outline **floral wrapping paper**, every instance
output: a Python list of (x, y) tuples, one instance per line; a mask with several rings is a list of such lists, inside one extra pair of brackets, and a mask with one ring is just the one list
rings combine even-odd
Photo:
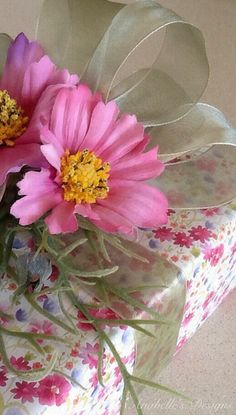
[[(227, 294), (236, 286), (236, 231), (236, 204), (219, 208), (187, 211), (169, 211), (169, 223), (155, 231), (142, 232), (141, 243), (170, 263), (177, 265), (182, 271), (187, 283), (187, 295), (184, 312), (184, 316), (179, 334), (177, 350), (179, 350), (216, 308)], [(122, 378), (114, 358), (106, 346), (104, 350), (103, 378), (105, 387), (99, 385), (97, 372), (99, 343), (90, 323), (82, 323), (78, 315), (77, 327), (81, 329), (81, 334), (75, 343), (67, 334), (70, 345), (61, 345), (57, 365), (58, 371), (38, 382), (26, 382), (12, 376), (4, 365), (0, 363), (0, 415), (49, 415), (57, 413), (59, 415), (84, 415), (88, 414), (105, 415), (119, 415), (123, 387)], [(12, 321), (1, 320), (4, 328), (21, 329), (31, 332), (52, 335), (63, 335), (61, 331), (50, 322), (32, 309), (33, 308), (23, 298), (10, 309), (16, 318)], [(135, 363), (135, 337), (133, 329), (121, 326), (105, 328), (129, 370), (132, 371)], [(26, 371), (35, 368), (39, 368), (41, 364), (33, 350), (25, 349), (24, 340), (20, 340), (17, 348), (13, 340), (9, 338), (7, 346), (12, 365), (18, 369)], [(11, 298), (16, 288), (11, 280), (5, 279), (1, 282), (0, 301), (2, 312), (9, 311)], [(42, 308), (55, 316), (60, 315), (59, 305), (55, 299), (46, 295), (36, 298)], [(15, 240), (14, 249), (19, 250), (32, 250), (31, 242), (21, 237)], [(46, 350), (45, 361), (51, 362), (54, 345), (46, 340), (41, 340), (41, 346)], [(78, 296), (85, 301), (97, 301), (81, 290)], [(62, 373), (66, 373), (73, 379), (81, 384), (86, 390), (80, 388), (64, 377)], [(105, 309), (99, 311), (104, 318), (113, 318), (112, 311)], [(50, 285), (58, 278), (55, 268), (46, 285)]]
[(179, 335), (178, 344), (177, 348), (180, 349), (184, 344), (196, 331), (201, 325), (214, 311), (231, 290), (236, 287), (236, 204), (230, 204), (230, 205), (218, 208), (198, 210), (180, 211), (176, 212), (172, 210), (169, 211), (169, 221), (168, 226), (164, 226), (153, 232), (147, 232), (143, 237), (143, 243), (169, 261), (174, 263), (183, 270), (187, 284), (187, 294), (184, 315)]

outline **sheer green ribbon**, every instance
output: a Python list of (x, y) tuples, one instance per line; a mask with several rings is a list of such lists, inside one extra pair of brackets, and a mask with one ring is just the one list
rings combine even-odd
[(12, 40), (11, 37), (4, 33), (3, 33), (1, 34), (0, 35), (0, 76), (2, 73), (2, 71), (5, 64), (6, 59), (7, 51)]
[[(166, 163), (166, 170), (162, 177), (152, 181), (168, 195), (171, 207), (185, 209), (219, 206), (230, 201), (236, 196), (236, 132), (227, 122), (221, 112), (210, 106), (198, 102), (204, 91), (208, 81), (209, 71), (203, 36), (197, 28), (182, 19), (172, 11), (161, 6), (154, 0), (140, 0), (126, 6), (104, 0), (44, 0), (36, 31), (36, 38), (41, 42), (57, 64), (79, 74), (82, 82), (88, 83), (94, 91), (101, 91), (106, 102), (114, 98), (122, 111), (136, 114), (138, 118), (147, 128), (152, 138), (151, 145), (158, 143), (160, 149), (159, 154)], [(151, 288), (145, 293), (147, 304), (156, 309), (161, 302), (165, 305), (162, 311), (176, 323), (170, 326), (155, 324), (155, 338), (147, 342), (145, 336), (137, 334), (137, 370), (149, 379), (155, 371), (163, 365), (173, 351), (181, 322), (185, 297), (185, 287), (184, 278), (180, 278), (181, 271), (173, 264), (167, 263), (157, 255), (154, 255), (152, 271), (148, 273), (150, 286), (165, 285), (166, 289)], [(129, 288), (137, 284), (141, 271), (133, 273), (127, 269), (128, 280), (124, 287)], [(9, 40), (3, 34), (0, 38), (1, 55), (0, 64), (2, 68)], [(122, 286), (123, 279), (115, 276), (113, 281), (116, 287)], [(124, 275), (122, 258), (119, 258), (121, 276)], [(132, 317), (140, 318), (140, 312), (132, 311)], [(113, 307), (120, 311), (114, 299)]]

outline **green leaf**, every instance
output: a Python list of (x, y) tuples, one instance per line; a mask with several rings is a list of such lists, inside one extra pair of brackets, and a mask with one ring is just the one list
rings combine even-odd
[(126, 385), (124, 385), (124, 386), (121, 402), (121, 406), (120, 415), (125, 415), (126, 403), (127, 402), (128, 390)]
[(138, 308), (145, 311), (150, 315), (157, 319), (163, 320), (164, 322), (164, 317), (153, 309), (147, 306), (141, 302), (135, 299), (127, 293), (125, 289), (116, 287), (115, 286), (110, 284), (104, 279), (102, 279), (102, 283), (107, 291), (112, 293), (124, 300), (126, 303), (136, 308)]
[(69, 326), (58, 318), (54, 316), (54, 315), (43, 309), (39, 306), (37, 302), (32, 299), (30, 295), (26, 294), (28, 295), (25, 295), (26, 300), (29, 302), (32, 307), (47, 319), (51, 321), (56, 325), (62, 328), (66, 331), (72, 334), (74, 334), (74, 328), (73, 328)]
[(10, 231), (6, 240), (5, 257), (5, 263), (7, 267), (11, 256), (13, 243), (15, 236), (15, 231)]
[(70, 254), (72, 252), (80, 246), (87, 242), (87, 238), (82, 238), (84, 239), (79, 239), (74, 242), (68, 246), (62, 251), (59, 254), (58, 259), (59, 261)]
[(53, 369), (56, 363), (57, 363), (58, 357), (57, 353), (54, 353), (50, 361), (46, 367), (42, 369), (25, 371), (19, 370), (16, 369), (11, 363), (8, 357), (5, 346), (4, 340), (2, 335), (0, 335), (0, 347), (2, 359), (4, 364), (8, 369), (8, 370), (16, 375), (21, 379), (28, 381), (32, 381), (37, 382), (46, 377)]
[(192, 401), (192, 399), (170, 388), (165, 386), (145, 379), (139, 378), (136, 377), (131, 375), (131, 380), (137, 383), (139, 383), (143, 385), (148, 386), (155, 389), (170, 393), (180, 398), (185, 400)]
[(107, 250), (106, 247), (103, 234), (100, 231), (98, 234), (97, 232), (98, 241), (100, 246), (101, 252), (103, 256), (106, 261), (111, 262), (111, 260)]
[(121, 241), (115, 237), (113, 237), (109, 235), (104, 234), (104, 239), (112, 246), (123, 253), (127, 256), (138, 260), (141, 262), (145, 263), (149, 263), (149, 260), (146, 258), (137, 254), (130, 249), (127, 248), (123, 246)]
[(119, 267), (117, 266), (112, 267), (110, 268), (102, 269), (94, 271), (86, 272), (88, 271), (79, 270), (78, 268), (74, 268), (68, 265), (63, 262), (61, 264), (65, 271), (66, 271), (70, 274), (69, 275), (87, 278), (101, 278), (112, 274), (118, 271)]

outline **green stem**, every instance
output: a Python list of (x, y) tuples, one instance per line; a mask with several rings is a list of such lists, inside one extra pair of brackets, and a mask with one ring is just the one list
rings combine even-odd
[(84, 239), (77, 240), (71, 244), (62, 251), (59, 253), (58, 260), (59, 261), (68, 255), (80, 246), (87, 242), (87, 238), (82, 238)]
[(125, 415), (126, 403), (128, 395), (128, 390), (126, 386), (127, 385), (124, 385), (122, 397), (121, 402), (121, 406), (120, 415)]
[(71, 291), (71, 288), (67, 287), (63, 287), (59, 286), (57, 287), (55, 286), (54, 288), (50, 288), (44, 289), (39, 292), (35, 291), (36, 292), (31, 293), (31, 297), (34, 299), (38, 298), (40, 296), (47, 294), (58, 294), (67, 291)]
[(87, 230), (84, 230), (85, 235), (86, 235), (91, 249), (95, 255), (97, 263), (100, 269), (101, 267), (102, 269), (102, 262), (99, 253), (97, 245), (95, 242), (93, 237), (92, 236), (92, 232), (93, 234), (95, 233)]
[(60, 306), (62, 312), (65, 316), (68, 321), (72, 326), (76, 334), (77, 332), (78, 336), (80, 333), (73, 321), (73, 320), (70, 316), (66, 309), (65, 309), (63, 301), (62, 294), (60, 291), (58, 294), (58, 298)]
[(39, 381), (47, 376), (53, 369), (57, 361), (57, 354), (53, 355), (50, 362), (49, 362), (48, 366), (43, 369), (32, 370), (26, 371), (20, 371), (16, 369), (15, 368), (11, 363), (8, 357), (5, 346), (4, 340), (2, 335), (0, 335), (0, 346), (1, 354), (3, 361), (4, 365), (6, 366), (8, 370), (16, 375), (20, 378), (27, 381), (32, 381), (36, 382)]
[(147, 386), (169, 393), (173, 394), (178, 397), (185, 400), (192, 401), (192, 399), (170, 388), (165, 386), (145, 379), (139, 378), (136, 377), (131, 375), (131, 380), (132, 380), (137, 383)]
[[(140, 407), (138, 397), (135, 391), (131, 382), (131, 377), (122, 361), (120, 356), (113, 343), (107, 334), (102, 330), (101, 329), (99, 324), (95, 321), (94, 320), (93, 325), (99, 336), (101, 340), (107, 344), (116, 360), (121, 372), (124, 383), (124, 387), (128, 389), (136, 407), (138, 415), (143, 415), (142, 411)], [(86, 307), (78, 301), (76, 297), (71, 293), (67, 294), (85, 316), (89, 321), (92, 317)]]
[(151, 308), (142, 303), (131, 296), (123, 289), (116, 287), (115, 286), (110, 284), (104, 279), (102, 279), (100, 284), (103, 284), (107, 291), (112, 293), (124, 300), (127, 303), (134, 307), (142, 310), (147, 312), (150, 315), (157, 319), (164, 321), (164, 317), (160, 314)]
[(104, 237), (102, 233), (100, 232), (96, 234), (98, 235), (97, 236), (98, 240), (101, 250), (103, 256), (105, 260), (111, 263), (111, 260), (105, 245)]
[(2, 318), (8, 320), (14, 320), (14, 317), (8, 314), (3, 312), (3, 311), (0, 310), (0, 318)]
[(51, 341), (49, 340), (65, 344), (69, 343), (64, 339), (60, 337), (52, 335), (47, 335), (43, 333), (20, 332), (20, 331), (9, 330), (1, 326), (0, 328), (0, 332), (10, 337), (16, 337), (28, 340), (31, 339), (40, 339)]
[(96, 321), (113, 325), (124, 325), (129, 326), (130, 324), (135, 325), (135, 324), (152, 325), (158, 324), (171, 325), (174, 323), (161, 320), (155, 320), (135, 319), (96, 319)]

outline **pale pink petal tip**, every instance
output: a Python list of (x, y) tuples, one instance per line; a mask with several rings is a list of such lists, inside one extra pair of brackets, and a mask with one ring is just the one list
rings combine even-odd
[(18, 183), (19, 191), (19, 195), (25, 195), (14, 203), (11, 208), (11, 214), (20, 220), (20, 225), (28, 225), (33, 223), (42, 217), (46, 213), (59, 204), (62, 200), (62, 195), (60, 190), (50, 177), (50, 171), (45, 169), (40, 172), (30, 172), (26, 173), (23, 180)]
[(74, 214), (74, 204), (63, 201), (54, 208), (51, 213), (45, 220), (51, 234), (70, 233), (71, 233), (75, 232), (78, 228), (78, 222), (75, 215)]

